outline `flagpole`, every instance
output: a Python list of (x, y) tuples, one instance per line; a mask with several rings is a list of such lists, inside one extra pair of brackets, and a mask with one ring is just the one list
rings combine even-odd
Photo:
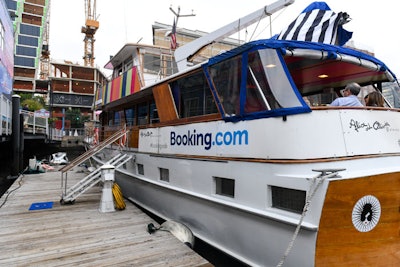
[(195, 14), (193, 13), (193, 9), (191, 14), (181, 15), (180, 12), (180, 6), (178, 6), (178, 11), (176, 12), (172, 7), (171, 5), (170, 8), (169, 8), (173, 14), (174, 14), (176, 18), (175, 21), (177, 27), (179, 17), (184, 17), (195, 16)]
[(176, 30), (178, 22), (179, 17), (184, 17), (195, 16), (192, 9), (192, 14), (181, 15), (180, 12), (180, 6), (178, 6), (178, 10), (177, 12), (171, 7), (169, 8), (171, 11), (175, 16), (170, 36), (171, 40), (171, 49), (175, 50), (177, 47), (176, 34)]

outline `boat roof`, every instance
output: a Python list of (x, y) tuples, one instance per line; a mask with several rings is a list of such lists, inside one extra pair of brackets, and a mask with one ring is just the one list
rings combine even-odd
[[(372, 56), (356, 49), (327, 44), (302, 41), (268, 39), (264, 39), (250, 42), (211, 58), (201, 64), (195, 65), (181, 72), (162, 79), (156, 83), (161, 83), (171, 79), (175, 79), (181, 75), (201, 67), (206, 68), (222, 61), (239, 55), (243, 53), (259, 49), (270, 48), (280, 51), (296, 86), (305, 95), (328, 88), (343, 88), (350, 82), (356, 82), (363, 86), (375, 83), (392, 81), (396, 80), (396, 76), (383, 62)], [(130, 55), (138, 48), (155, 49), (163, 49), (162, 47), (158, 47), (135, 44), (126, 44), (110, 61), (108, 64), (116, 64)], [(129, 96), (123, 100), (118, 100), (111, 104), (108, 108), (126, 101), (149, 95), (153, 91), (145, 89), (151, 88), (153, 85), (143, 87), (141, 91)], [(326, 75), (327, 77), (321, 79), (320, 75)]]
[(113, 69), (120, 65), (123, 62), (128, 58), (131, 58), (132, 56), (137, 50), (138, 49), (143, 48), (141, 49), (146, 49), (146, 52), (150, 53), (151, 52), (155, 54), (160, 54), (161, 52), (164, 54), (172, 54), (171, 50), (169, 48), (161, 46), (154, 45), (150, 45), (134, 43), (126, 43), (114, 56), (110, 57), (110, 60), (105, 64), (104, 68), (109, 69)]
[[(381, 82), (394, 81), (396, 78), (395, 74), (381, 61), (374, 57), (361, 51), (355, 49), (333, 45), (313, 42), (270, 39), (264, 39), (247, 43), (241, 46), (209, 59), (204, 65), (212, 65), (232, 57), (239, 55), (243, 52), (266, 48), (270, 48), (279, 50), (285, 58), (285, 61), (297, 86), (305, 91), (309, 90), (312, 91), (321, 87), (343, 87), (350, 82), (357, 82), (362, 85), (366, 85), (375, 82)], [(326, 75), (325, 79), (321, 79), (320, 75)]]

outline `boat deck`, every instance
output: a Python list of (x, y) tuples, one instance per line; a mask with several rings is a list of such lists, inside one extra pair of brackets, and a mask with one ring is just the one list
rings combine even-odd
[[(95, 186), (78, 198), (74, 205), (61, 205), (59, 201), (61, 193), (61, 172), (56, 171), (44, 173), (24, 175), (18, 178), (0, 200), (0, 205), (4, 204), (0, 209), (0, 266), (168, 266), (213, 266), (210, 263), (177, 239), (171, 233), (164, 231), (158, 231), (150, 235), (147, 231), (147, 226), (150, 222), (157, 226), (156, 222), (130, 202), (126, 201), (127, 206), (125, 210), (105, 213), (99, 211), (101, 196), (101, 186)], [(68, 185), (71, 186), (84, 177), (84, 173), (73, 170), (68, 172)], [(49, 203), (53, 203), (52, 208), (33, 210), (29, 210), (32, 203)]]

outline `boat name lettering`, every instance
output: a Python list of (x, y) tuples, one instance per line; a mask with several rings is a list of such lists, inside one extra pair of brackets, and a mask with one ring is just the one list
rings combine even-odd
[(224, 145), (228, 146), (233, 145), (248, 145), (248, 131), (244, 130), (221, 132), (216, 133), (214, 139), (212, 133), (196, 133), (196, 130), (191, 131), (189, 130), (184, 134), (178, 134), (173, 131), (170, 134), (170, 142), (171, 146), (177, 145), (178, 146), (204, 146), (205, 150), (209, 150), (214, 145), (220, 146)]
[(147, 132), (142, 131), (140, 134), (141, 137), (149, 137), (153, 135), (153, 132), (151, 131), (145, 131)]
[(350, 129), (354, 127), (354, 130), (358, 132), (359, 132), (360, 129), (365, 129), (365, 131), (374, 130), (380, 130), (390, 126), (391, 125), (387, 122), (382, 123), (377, 121), (376, 121), (371, 125), (370, 123), (360, 122), (353, 119), (351, 119), (350, 124)]

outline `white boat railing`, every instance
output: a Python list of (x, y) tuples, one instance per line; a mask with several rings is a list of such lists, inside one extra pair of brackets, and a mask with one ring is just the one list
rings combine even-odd
[(2, 94), (0, 94), (0, 135), (11, 135), (12, 131), (12, 123), (11, 125), (12, 117), (12, 102)]

